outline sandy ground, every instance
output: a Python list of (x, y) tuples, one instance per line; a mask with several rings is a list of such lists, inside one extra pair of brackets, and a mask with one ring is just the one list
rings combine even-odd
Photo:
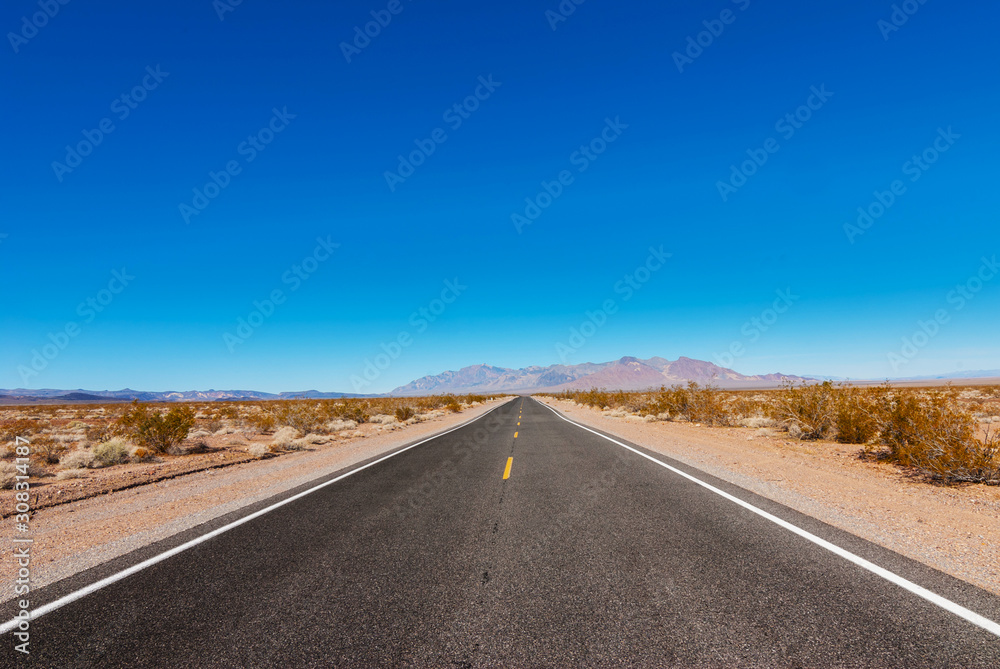
[(860, 447), (829, 442), (790, 441), (786, 434), (766, 429), (705, 427), (686, 423), (646, 422), (637, 417), (617, 417), (570, 401), (538, 398), (577, 422), (607, 432), (701, 470), (994, 593), (1000, 595), (1000, 487), (978, 485), (938, 486), (913, 478), (895, 466), (859, 459)]
[[(443, 414), (426, 421), (356, 439), (335, 441), (331, 444), (266, 459), (245, 461), (214, 469), (204, 469), (151, 483), (38, 509), (31, 518), (32, 558), (32, 583), (34, 588), (42, 587), (198, 525), (404, 445), (478, 417), (506, 400), (498, 399), (452, 414)], [(66, 496), (78, 494), (73, 488), (84, 483), (72, 480), (47, 483), (44, 500), (52, 500), (60, 488)], [(0, 562), (4, 579), (13, 583), (16, 566), (9, 545), (0, 546)], [(105, 486), (110, 475), (118, 486), (134, 475), (145, 474), (142, 464), (105, 475)], [(13, 599), (13, 588), (0, 590), (0, 603)], [(14, 519), (7, 517), (2, 521), (13, 526)], [(211, 462), (201, 459), (201, 466), (213, 466)]]

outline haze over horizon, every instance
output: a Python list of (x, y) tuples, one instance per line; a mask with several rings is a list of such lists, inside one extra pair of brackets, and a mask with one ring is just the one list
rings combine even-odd
[[(0, 223), (0, 258), (5, 304), (0, 339), (0, 388), (354, 390), (350, 380), (381, 354), (392, 360), (360, 393), (383, 393), (421, 377), (480, 363), (515, 368), (662, 356), (710, 361), (748, 375), (774, 373), (881, 379), (1000, 368), (995, 168), (1000, 139), (994, 34), (1000, 7), (969, 2), (920, 4), (913, 14), (894, 18), (893, 2), (821, 4), (719, 0), (713, 3), (587, 2), (554, 19), (559, 2), (486, 5), (402, 1), (386, 21), (387, 1), (269, 5), (182, 0), (168, 5), (68, 3), (27, 37), (16, 38), (39, 5), (20, 0), (0, 10), (8, 47), (2, 83), (17, 94), (6, 107), (5, 220)], [(384, 23), (367, 42), (354, 31), (375, 19)]]

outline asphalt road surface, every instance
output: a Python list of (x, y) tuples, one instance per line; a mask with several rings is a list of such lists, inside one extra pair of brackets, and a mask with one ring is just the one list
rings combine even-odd
[[(991, 621), (1000, 620), (1000, 598), (662, 456), (654, 456), (675, 471), (567, 421), (531, 398), (515, 398), (482, 418), (378, 462), (47, 613), (30, 624), (30, 660), (14, 652), (12, 634), (4, 634), (0, 666), (88, 667), (567, 666), (1000, 667), (1000, 636), (782, 525), (781, 521), (928, 590)], [(37, 592), (34, 598), (49, 602), (235, 520), (236, 514)], [(242, 513), (266, 508), (279, 498)]]

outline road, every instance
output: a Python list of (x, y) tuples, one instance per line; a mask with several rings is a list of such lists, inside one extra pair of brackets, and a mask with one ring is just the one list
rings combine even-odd
[[(567, 421), (532, 398), (515, 398), (482, 418), (353, 473), (43, 615), (31, 623), (31, 666), (57, 667), (584, 666), (899, 666), (1000, 667), (1000, 637), (779, 523), (785, 523), (995, 621), (1000, 619), (1000, 598), (662, 456), (655, 458), (673, 469)], [(164, 543), (40, 592), (52, 600), (169, 547)], [(12, 637), (7, 633), (0, 663), (15, 667)], [(224, 525), (219, 521), (186, 535), (185, 540)]]

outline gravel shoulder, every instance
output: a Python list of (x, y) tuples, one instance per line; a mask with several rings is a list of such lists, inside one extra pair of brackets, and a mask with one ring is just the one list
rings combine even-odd
[[(145, 474), (142, 465), (125, 468), (99, 480), (106, 490), (89, 491), (89, 497), (39, 508), (31, 519), (33, 589), (40, 588), (130, 552), (392, 450), (483, 415), (509, 398), (489, 401), (456, 414), (442, 414), (425, 421), (390, 430), (370, 432), (365, 436), (264, 459), (217, 463), (203, 457), (197, 464), (182, 464), (177, 467), (201, 467), (187, 474), (182, 469)], [(83, 493), (74, 487), (95, 484), (71, 480), (47, 483), (40, 501), (50, 502), (62, 494), (70, 498)], [(10, 546), (0, 547), (0, 559), (6, 579), (15, 580), (16, 561), (9, 558)], [(14, 598), (13, 588), (0, 592), (0, 604)], [(136, 486), (132, 480), (141, 481), (140, 473), (152, 477), (151, 482)]]
[(637, 417), (607, 415), (600, 410), (548, 397), (536, 397), (569, 418), (670, 457), (977, 586), (998, 595), (1000, 589), (1000, 487), (976, 485), (954, 486), (931, 485), (892, 465), (860, 460), (858, 447), (830, 442), (790, 441), (785, 433), (749, 428), (721, 428), (669, 422), (647, 422)]

